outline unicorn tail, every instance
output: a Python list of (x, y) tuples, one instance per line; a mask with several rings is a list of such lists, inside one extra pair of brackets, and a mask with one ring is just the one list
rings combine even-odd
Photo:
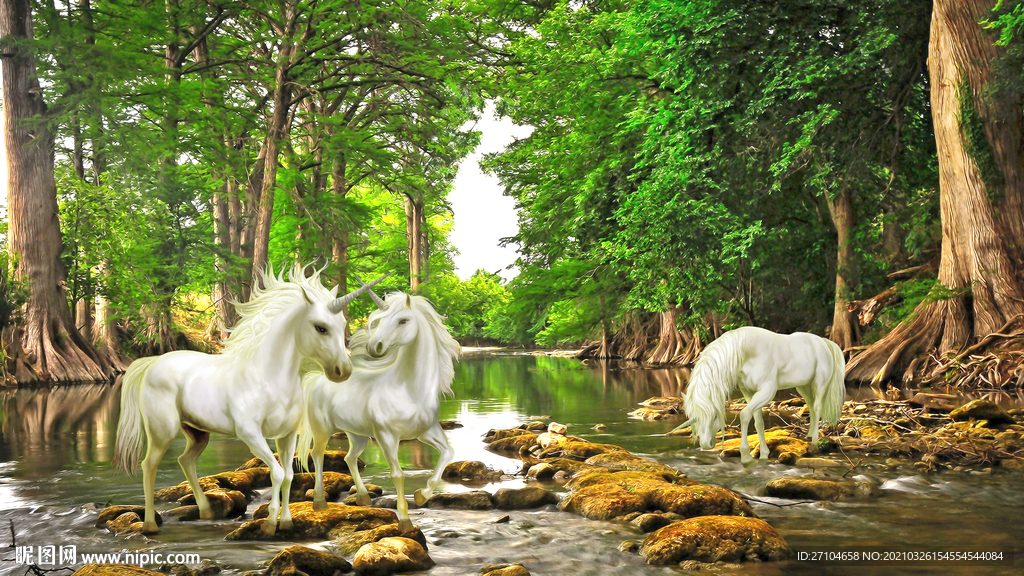
[(311, 370), (304, 373), (302, 377), (303, 397), (303, 408), (302, 412), (303, 416), (296, 444), (296, 456), (299, 460), (302, 471), (309, 472), (309, 456), (312, 449), (314, 440), (309, 418), (309, 397), (318, 379), (324, 375), (320, 370)]
[(121, 393), (120, 413), (114, 449), (113, 466), (121, 469), (132, 475), (138, 467), (142, 452), (142, 441), (144, 429), (144, 422), (140, 406), (140, 397), (146, 374), (151, 366), (157, 361), (159, 357), (146, 357), (134, 361), (128, 368), (123, 377)]
[(834, 425), (839, 422), (846, 393), (845, 378), (845, 359), (842, 351), (836, 343), (827, 339), (823, 339), (832, 356), (832, 372), (826, 390), (821, 409), (821, 418)]

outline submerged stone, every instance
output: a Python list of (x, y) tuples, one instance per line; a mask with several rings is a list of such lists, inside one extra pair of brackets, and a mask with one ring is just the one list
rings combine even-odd
[(271, 560), (263, 576), (331, 576), (335, 574), (352, 572), (352, 565), (343, 558), (326, 552), (299, 545), (295, 545), (284, 549)]
[(838, 481), (839, 480), (799, 477), (785, 477), (769, 481), (766, 487), (766, 493), (770, 496), (797, 499), (824, 500), (832, 501), (842, 499), (872, 496), (878, 494), (878, 488), (870, 482)]
[(692, 560), (701, 562), (738, 561), (774, 561), (787, 559), (791, 555), (787, 543), (770, 525), (760, 519), (731, 516), (705, 516), (674, 523), (649, 534), (641, 546), (640, 553), (649, 564), (667, 565)]
[(495, 505), (490, 493), (480, 490), (467, 492), (457, 493), (442, 493), (434, 494), (426, 503), (425, 507), (430, 508), (441, 508), (471, 510), (486, 510), (493, 509)]
[(513, 510), (537, 508), (546, 505), (559, 503), (557, 495), (543, 488), (534, 486), (519, 488), (503, 488), (496, 491), (493, 495), (493, 500), (497, 508), (505, 510)]
[(420, 543), (410, 539), (401, 537), (390, 537), (362, 546), (356, 553), (352, 564), (357, 573), (373, 576), (393, 574), (392, 573), (425, 570), (435, 566), (434, 562)]

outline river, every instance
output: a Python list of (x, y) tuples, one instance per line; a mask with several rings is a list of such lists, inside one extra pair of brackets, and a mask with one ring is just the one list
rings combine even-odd
[[(1024, 524), (1020, 519), (1023, 478), (1020, 473), (918, 475), (911, 466), (891, 469), (879, 461), (864, 461), (855, 471), (876, 480), (884, 488), (880, 497), (823, 504), (799, 504), (760, 496), (768, 479), (807, 471), (772, 463), (745, 470), (737, 461), (692, 449), (687, 439), (659, 436), (676, 425), (675, 421), (642, 422), (626, 417), (638, 402), (652, 396), (678, 395), (686, 382), (683, 370), (620, 369), (565, 358), (508, 353), (468, 353), (457, 366), (453, 397), (442, 403), (442, 419), (455, 420), (464, 426), (447, 432), (458, 460), (477, 460), (515, 475), (519, 462), (486, 451), (480, 437), (489, 429), (512, 427), (540, 416), (569, 425), (570, 433), (596, 442), (613, 443), (681, 470), (697, 481), (718, 484), (757, 498), (752, 507), (796, 548), (852, 546), (908, 547), (955, 546), (1017, 547), (1018, 555), (1024, 556)], [(162, 533), (152, 539), (121, 539), (94, 527), (96, 509), (110, 503), (130, 504), (142, 502), (141, 476), (130, 477), (112, 470), (110, 463), (119, 410), (118, 385), (98, 384), (0, 392), (0, 574), (26, 574), (27, 566), (17, 564), (10, 533), (13, 528), (17, 546), (75, 546), (77, 554), (126, 550), (159, 553), (196, 553), (223, 566), (228, 575), (250, 570), (293, 542), (226, 542), (222, 537), (239, 524), (237, 520), (165, 524)], [(622, 541), (644, 537), (630, 525), (589, 520), (550, 508), (511, 512), (509, 523), (491, 523), (502, 511), (411, 510), (412, 520), (424, 531), (436, 566), (428, 575), (476, 574), (483, 564), (522, 562), (535, 574), (676, 574), (676, 568), (646, 566), (641, 556), (617, 550)], [(1018, 574), (1024, 571), (1023, 557), (1012, 567), (977, 568), (937, 566), (887, 568), (831, 567), (828, 574)], [(251, 456), (238, 440), (214, 437), (197, 464), (200, 476), (234, 469)], [(402, 443), (400, 458), (407, 475), (407, 493), (424, 486), (437, 454), (418, 442)], [(824, 573), (820, 565), (796, 560), (772, 564), (750, 564), (718, 573), (810, 575)], [(363, 478), (392, 492), (388, 469), (373, 443), (361, 457), (368, 463)], [(156, 487), (175, 485), (184, 479), (175, 459), (185, 446), (179, 437), (161, 463)], [(525, 485), (518, 479), (481, 486), (487, 490)], [(441, 488), (450, 491), (480, 489), (455, 483)], [(345, 449), (345, 441), (333, 438), (331, 447)], [(329, 550), (330, 542), (314, 543)]]

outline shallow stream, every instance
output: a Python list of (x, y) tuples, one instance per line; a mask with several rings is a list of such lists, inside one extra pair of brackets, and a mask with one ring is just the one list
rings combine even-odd
[[(568, 425), (571, 434), (597, 442), (616, 444), (679, 469), (697, 481), (718, 484), (757, 498), (752, 504), (757, 514), (774, 526), (794, 548), (861, 546), (918, 548), (966, 546), (1017, 547), (1015, 567), (904, 566), (885, 568), (858, 566), (824, 568), (813, 562), (792, 561), (722, 569), (723, 574), (1024, 574), (1024, 477), (1019, 473), (918, 475), (912, 466), (888, 468), (880, 461), (862, 461), (854, 472), (876, 480), (883, 488), (881, 497), (825, 504), (800, 503), (763, 497), (764, 483), (773, 478), (810, 471), (773, 463), (746, 470), (737, 461), (693, 449), (687, 439), (660, 436), (679, 422), (631, 420), (626, 414), (651, 396), (678, 395), (686, 383), (684, 371), (623, 369), (562, 358), (498, 352), (467, 354), (457, 366), (454, 397), (442, 403), (442, 419), (456, 420), (464, 427), (446, 432), (459, 460), (478, 460), (514, 475), (520, 468), (519, 462), (486, 451), (480, 437), (490, 428), (508, 428), (542, 416)], [(10, 545), (12, 528), (18, 546), (76, 545), (77, 554), (126, 550), (168, 553), (197, 553), (222, 565), (228, 574), (250, 570), (293, 542), (229, 542), (222, 539), (240, 520), (165, 523), (162, 533), (150, 540), (118, 538), (94, 527), (97, 506), (142, 503), (141, 476), (129, 477), (112, 470), (110, 463), (119, 410), (119, 387), (103, 384), (0, 393), (0, 574), (26, 574)], [(504, 511), (411, 510), (412, 520), (425, 532), (436, 567), (428, 575), (476, 574), (484, 564), (523, 562), (533, 574), (657, 575), (677, 573), (675, 568), (646, 566), (641, 556), (617, 551), (622, 540), (642, 540), (640, 532), (628, 524), (592, 521), (551, 508), (511, 512), (509, 523), (490, 523)], [(197, 465), (200, 476), (234, 469), (251, 456), (238, 440), (214, 437)], [(408, 493), (424, 485), (438, 455), (419, 442), (407, 442), (400, 449)], [(367, 463), (363, 478), (393, 493), (388, 468), (373, 443), (361, 457)], [(184, 479), (175, 459), (185, 446), (179, 437), (160, 466), (157, 488), (175, 485)], [(518, 479), (478, 486), (445, 485), (447, 491), (523, 486)], [(345, 439), (333, 439), (330, 447), (345, 449)], [(305, 544), (330, 548), (329, 542)], [(556, 483), (546, 487), (563, 492)]]

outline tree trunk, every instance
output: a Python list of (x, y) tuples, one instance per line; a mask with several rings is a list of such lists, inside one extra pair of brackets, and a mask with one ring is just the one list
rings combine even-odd
[[(337, 279), (338, 285), (338, 295), (348, 294), (348, 265), (349, 261), (348, 246), (348, 231), (340, 227), (333, 227), (331, 231), (331, 251), (334, 262), (338, 269)], [(346, 197), (348, 190), (348, 185), (346, 177), (347, 166), (343, 155), (335, 151), (336, 157), (332, 163), (331, 178), (332, 191), (339, 201)], [(347, 305), (342, 312), (347, 316)]]
[(419, 292), (421, 279), (422, 253), (421, 215), (423, 210), (422, 201), (415, 200), (410, 196), (406, 196), (405, 204), (410, 273), (410, 291), (415, 294)]
[(277, 165), (279, 160), (280, 146), (287, 136), (291, 91), (287, 70), (291, 59), (293, 47), (289, 41), (282, 41), (278, 54), (278, 63), (276, 72), (273, 99), (273, 113), (270, 119), (266, 139), (262, 185), (259, 198), (257, 222), (253, 244), (252, 273), (252, 286), (259, 286), (259, 274), (266, 268), (268, 261), (270, 230), (272, 223), (276, 182)]
[(1022, 108), (1019, 96), (997, 98), (991, 93), (992, 63), (1002, 50), (977, 23), (988, 16), (995, 0), (934, 0), (929, 47), (929, 63), (932, 109), (940, 173), (940, 208), (942, 223), (942, 247), (937, 281), (946, 289), (935, 293), (942, 298), (921, 304), (914, 316), (848, 364), (847, 379), (880, 384), (905, 371), (912, 358), (938, 346), (939, 353), (949, 351), (995, 331), (1024, 310), (1021, 256), (1024, 249), (1024, 191), (1021, 174), (1024, 151)]
[(838, 242), (833, 320), (829, 338), (845, 350), (852, 347), (859, 341), (859, 331), (852, 315), (847, 308), (851, 298), (851, 286), (855, 284), (855, 267), (852, 234), (854, 226), (854, 215), (851, 194), (848, 188), (842, 187), (834, 199), (826, 195), (827, 205), (838, 236)]
[[(33, 368), (45, 379), (63, 381), (107, 379), (113, 372), (111, 367), (100, 359), (91, 344), (82, 338), (74, 326), (65, 293), (65, 272), (59, 258), (62, 248), (54, 174), (54, 135), (47, 123), (47, 109), (42, 97), (33, 57), (24, 43), (15, 49), (8, 44), (3, 50), (3, 108), (8, 166), (7, 195), (9, 219), (9, 250), (16, 260), (14, 278), (28, 286), (29, 295), (23, 311), (25, 324), (21, 343)], [(32, 36), (31, 5), (27, 0), (0, 0), (0, 35), (28, 41)]]
[(674, 305), (659, 314), (660, 322), (659, 338), (657, 347), (647, 358), (647, 362), (651, 364), (670, 364), (685, 350), (686, 344), (676, 324), (679, 310)]
[(93, 340), (92, 329), (94, 319), (92, 302), (89, 298), (83, 297), (78, 300), (76, 307), (76, 326), (83, 338), (91, 342)]
[[(118, 330), (112, 305), (104, 296), (101, 291), (97, 291), (95, 298), (95, 319), (92, 331), (95, 345), (100, 356), (112, 365), (118, 371), (122, 371), (127, 368), (128, 363), (120, 357), (120, 347)], [(102, 264), (99, 268), (100, 277), (106, 276), (107, 264)]]

